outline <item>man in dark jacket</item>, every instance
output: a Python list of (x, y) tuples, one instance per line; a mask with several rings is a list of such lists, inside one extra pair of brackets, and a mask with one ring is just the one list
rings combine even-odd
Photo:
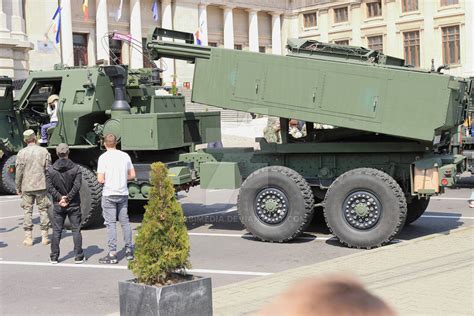
[(81, 222), (80, 196), (79, 191), (81, 186), (82, 178), (81, 171), (78, 165), (73, 162), (68, 158), (69, 152), (69, 148), (67, 144), (62, 143), (57, 146), (56, 152), (59, 158), (55, 163), (48, 168), (46, 175), (47, 190), (52, 197), (54, 207), (53, 212), (53, 222), (52, 220), (53, 232), (51, 247), (50, 263), (57, 264), (60, 252), (59, 245), (66, 216), (68, 216), (71, 226), (73, 237), (76, 264), (84, 262), (84, 255), (82, 247)]

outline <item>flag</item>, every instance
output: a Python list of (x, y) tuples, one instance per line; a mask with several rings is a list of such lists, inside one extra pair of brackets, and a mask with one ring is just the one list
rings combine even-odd
[(120, 3), (119, 7), (116, 14), (116, 22), (118, 22), (119, 21), (121, 17), (122, 11), (123, 0), (121, 0)]
[(56, 19), (56, 23), (57, 24), (53, 25), (53, 31), (55, 34), (55, 41), (57, 45), (60, 41), (60, 37), (61, 21), (60, 16), (61, 8), (62, 7), (58, 6), (52, 18), (53, 24)]
[(202, 44), (202, 42), (200, 38), (200, 33), (198, 29), (195, 34), (195, 41), (196, 45), (197, 45), (201, 46)]
[(156, 21), (158, 21), (158, 8), (157, 1), (155, 0), (153, 4), (152, 9), (153, 19)]
[(84, 21), (88, 21), (88, 16), (89, 18), (88, 11), (88, 0), (83, 0), (82, 7), (82, 9), (84, 17)]
[(131, 34), (128, 34), (114, 33), (112, 39), (115, 40), (124, 41), (130, 43), (132, 42), (132, 38)]

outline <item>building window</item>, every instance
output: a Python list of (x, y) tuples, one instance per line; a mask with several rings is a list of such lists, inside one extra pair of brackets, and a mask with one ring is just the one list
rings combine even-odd
[(234, 44), (234, 49), (237, 50), (242, 50), (242, 44)]
[(349, 40), (336, 40), (335, 39), (334, 44), (341, 45), (349, 45)]
[(217, 42), (210, 42), (209, 41), (208, 46), (213, 47), (217, 47), (217, 45), (218, 47)]
[(460, 64), (460, 39), (459, 26), (451, 26), (449, 27), (443, 27), (442, 30), (443, 59), (444, 64)]
[(317, 26), (317, 13), (315, 12), (310, 12), (312, 13), (307, 13), (303, 14), (304, 24), (304, 28), (312, 28)]
[(375, 36), (367, 37), (368, 47), (369, 49), (374, 50), (381, 52), (383, 52), (383, 36), (381, 35), (377, 36)]
[(459, 4), (459, 0), (441, 0), (440, 2), (441, 6), (448, 6), (455, 5)]
[(143, 67), (146, 68), (156, 68), (155, 64), (154, 63), (149, 54), (148, 50), (146, 46), (147, 40), (146, 38), (142, 38), (143, 63)]
[(418, 11), (418, 0), (402, 0), (402, 12)]
[(109, 47), (110, 63), (111, 65), (118, 64), (122, 64), (122, 41), (116, 40), (109, 38)]
[(381, 1), (379, 0), (379, 1), (367, 3), (367, 14), (368, 18), (370, 18), (382, 16), (382, 8)]
[(413, 31), (411, 32), (407, 32), (403, 33), (404, 41), (404, 50), (405, 64), (414, 66), (419, 68), (420, 64), (420, 48), (419, 31)]
[(262, 53), (266, 53), (266, 47), (264, 46), (259, 46), (259, 52)]
[(348, 21), (348, 8), (346, 7), (341, 7), (343, 8), (338, 8), (334, 9), (334, 19), (335, 23), (339, 23)]
[(74, 66), (87, 66), (88, 64), (88, 47), (87, 43), (88, 35), (83, 33), (73, 33), (73, 48), (74, 62)]

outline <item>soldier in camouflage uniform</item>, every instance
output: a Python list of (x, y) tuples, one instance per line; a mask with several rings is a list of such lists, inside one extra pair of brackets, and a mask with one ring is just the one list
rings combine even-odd
[(21, 195), (21, 206), (24, 210), (24, 223), (25, 239), (22, 243), (27, 246), (32, 246), (32, 231), (33, 227), (32, 218), (33, 205), (36, 201), (40, 214), (40, 227), (42, 231), (42, 244), (49, 245), (48, 232), (50, 224), (48, 216), (48, 209), (51, 204), (47, 196), (46, 190), (45, 173), (51, 162), (51, 156), (45, 148), (41, 147), (36, 144), (36, 136), (33, 130), (26, 130), (23, 134), (25, 143), (27, 144), (26, 148), (19, 151), (16, 161), (16, 186), (17, 194)]
[(267, 121), (267, 126), (263, 129), (264, 137), (268, 143), (279, 143), (281, 142), (280, 129), (280, 125), (279, 118), (271, 117), (269, 117)]

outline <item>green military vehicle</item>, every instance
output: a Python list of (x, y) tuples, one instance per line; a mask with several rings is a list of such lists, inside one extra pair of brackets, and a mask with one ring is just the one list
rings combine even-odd
[[(21, 132), (27, 128), (39, 129), (47, 120), (44, 103), (50, 94), (60, 94), (59, 125), (51, 131), (48, 147), (54, 155), (54, 146), (63, 141), (70, 145), (72, 158), (83, 166), (82, 209), (84, 226), (100, 220), (100, 189), (94, 173), (98, 157), (103, 151), (101, 139), (108, 132), (119, 136), (121, 149), (129, 153), (137, 170), (138, 180), (129, 183), (130, 200), (146, 200), (148, 196), (150, 163), (158, 160), (168, 162), (172, 179), (178, 191), (200, 184), (202, 188), (228, 189), (239, 188), (238, 210), (242, 223), (260, 240), (280, 242), (289, 241), (303, 232), (313, 217), (316, 205), (323, 206), (325, 219), (330, 229), (343, 244), (353, 247), (370, 248), (389, 243), (406, 224), (413, 222), (423, 214), (431, 196), (443, 193), (445, 188), (454, 186), (457, 175), (465, 169), (465, 160), (458, 138), (458, 127), (464, 120), (471, 81), (403, 66), (403, 60), (360, 47), (338, 46), (303, 40), (290, 40), (288, 56), (279, 56), (192, 45), (192, 34), (156, 29), (150, 35), (147, 46), (153, 58), (176, 58), (195, 63), (194, 84), (191, 101), (225, 108), (280, 117), (282, 142), (277, 144), (259, 140), (260, 149), (246, 148), (208, 149), (194, 152), (194, 144), (220, 141), (220, 118), (218, 113), (185, 113), (183, 97), (162, 95), (156, 70), (128, 71), (124, 66), (100, 66), (89, 68), (62, 68), (47, 72), (33, 72), (13, 100), (8, 92), (0, 101), (0, 137), (5, 157), (2, 161), (2, 187), (10, 187), (15, 153), (21, 148)], [(289, 119), (306, 121), (306, 137), (295, 139), (289, 134)], [(338, 127), (331, 130), (317, 129), (313, 123), (328, 124)], [(161, 37), (171, 37), (185, 41), (163, 41)], [(10, 92), (12, 84), (1, 83)]]
[(197, 113), (185, 112), (185, 104), (184, 97), (171, 95), (161, 88), (158, 69), (128, 70), (125, 66), (116, 65), (112, 66), (78, 67), (59, 67), (55, 70), (31, 72), (13, 99), (13, 81), (8, 78), (0, 78), (0, 149), (4, 153), (1, 162), (2, 175), (0, 185), (3, 192), (15, 194), (14, 167), (17, 152), (23, 147), (22, 134), (25, 129), (32, 129), (39, 133), (41, 126), (50, 121), (46, 109), (46, 99), (53, 94), (59, 94), (58, 125), (49, 131), (48, 149), (55, 159), (55, 145), (63, 142), (69, 145), (71, 158), (81, 165), (83, 178), (81, 190), (82, 226), (86, 227), (102, 221), (100, 201), (102, 189), (97, 180), (96, 171), (98, 158), (104, 151), (102, 140), (107, 133), (113, 133), (118, 137), (120, 148), (128, 153), (131, 157), (137, 173), (137, 180), (129, 183), (130, 200), (146, 200), (150, 191), (149, 172), (151, 163), (158, 161), (167, 162), (175, 176), (177, 188), (185, 190), (193, 183), (187, 180), (191, 176), (183, 173), (183, 167), (174, 167), (172, 162), (177, 160), (180, 154), (192, 151), (195, 144), (220, 141), (220, 112)]
[[(465, 120), (467, 103), (472, 84), (470, 80), (404, 66), (403, 60), (361, 47), (333, 45), (311, 40), (289, 40), (287, 56), (281, 56), (200, 46), (159, 38), (166, 30), (157, 29), (151, 35), (147, 45), (154, 59), (165, 57), (185, 60), (195, 64), (192, 97), (193, 102), (229, 109), (280, 117), (281, 144), (268, 143), (263, 139), (259, 140), (260, 149), (246, 148), (208, 149), (180, 155), (180, 162), (191, 163), (194, 182), (207, 189), (229, 189), (240, 188), (237, 206), (241, 221), (252, 234), (263, 241), (282, 242), (292, 240), (306, 229), (314, 214), (316, 205), (323, 206), (326, 223), (341, 243), (350, 247), (371, 248), (389, 243), (403, 227), (419, 218), (426, 209), (431, 196), (443, 193), (446, 188), (454, 186), (457, 177), (466, 167), (461, 144), (453, 141), (459, 136), (458, 127)], [(306, 121), (306, 137), (295, 139), (288, 132), (289, 119)], [(314, 123), (334, 125), (335, 129), (316, 129)], [(173, 32), (168, 35), (177, 39), (184, 37), (185, 33)]]
[[(471, 89), (470, 96), (468, 104), (467, 124), (466, 124), (461, 127), (460, 138), (461, 138), (460, 143), (462, 143), (463, 149), (463, 155), (466, 156), (468, 164), (468, 168), (471, 173), (474, 173), (474, 121), (473, 123), (474, 117), (474, 84), (471, 84)], [(474, 82), (474, 77), (470, 77), (471, 81)]]

